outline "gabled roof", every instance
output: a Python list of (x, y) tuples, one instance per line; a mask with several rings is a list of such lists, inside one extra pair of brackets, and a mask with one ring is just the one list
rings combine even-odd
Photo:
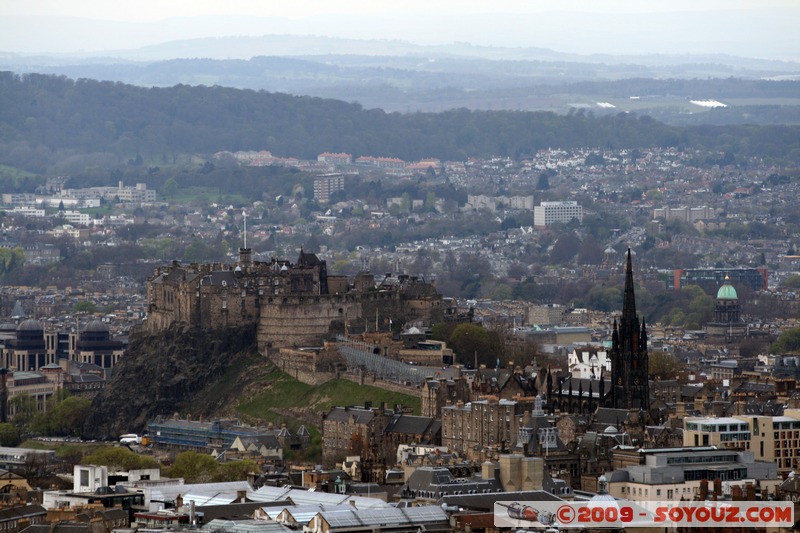
[(619, 427), (629, 419), (631, 412), (626, 409), (618, 409), (601, 407), (597, 409), (593, 421), (593, 427), (598, 427), (602, 426), (602, 430), (611, 425)]
[(276, 436), (272, 435), (256, 435), (254, 436), (242, 436), (238, 437), (241, 443), (246, 447), (253, 444), (259, 447), (264, 446), (269, 449), (275, 449), (282, 448)]
[(436, 420), (430, 417), (426, 417), (400, 414), (396, 414), (391, 418), (384, 431), (386, 433), (395, 433), (413, 435), (422, 435), (429, 434), (432, 426)]

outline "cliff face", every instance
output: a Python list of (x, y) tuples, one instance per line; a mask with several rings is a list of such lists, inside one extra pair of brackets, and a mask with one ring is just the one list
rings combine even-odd
[(268, 364), (264, 358), (258, 355), (255, 326), (210, 331), (179, 325), (174, 325), (158, 334), (141, 334), (131, 338), (128, 352), (115, 368), (113, 376), (104, 389), (93, 401), (92, 411), (84, 427), (84, 438), (113, 439), (127, 432), (143, 432), (147, 422), (158, 415), (189, 414), (193, 417), (219, 415), (232, 406), (241, 390), (241, 382), (254, 365)]

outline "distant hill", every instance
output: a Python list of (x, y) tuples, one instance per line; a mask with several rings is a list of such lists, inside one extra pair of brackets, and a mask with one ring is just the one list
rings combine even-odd
[(96, 154), (98, 166), (121, 165), (139, 153), (147, 163), (172, 160), (179, 154), (210, 154), (225, 150), (269, 150), (278, 155), (312, 159), (324, 151), (397, 157), (410, 161), (432, 156), (448, 161), (495, 155), (518, 157), (549, 147), (621, 147), (678, 146), (725, 150), (777, 159), (797, 156), (800, 128), (787, 126), (674, 127), (627, 112), (594, 117), (592, 111), (580, 110), (564, 115), (548, 112), (480, 111), (456, 109), (438, 113), (390, 113), (336, 100), (230, 88), (182, 85), (150, 89), (116, 83), (33, 74), (21, 76), (0, 72), (0, 163), (40, 173), (55, 161), (81, 154)]
[[(119, 82), (146, 87), (168, 87), (180, 84), (232, 87), (337, 99), (391, 112), (434, 112), (457, 109), (552, 111), (563, 115), (576, 106), (587, 106), (597, 113), (632, 112), (652, 115), (669, 124), (800, 123), (800, 66), (797, 62), (757, 59), (719, 54), (579, 55), (532, 47), (481, 46), (460, 42), (437, 45), (424, 45), (389, 39), (377, 40), (289, 35), (260, 35), (177, 40), (133, 49), (108, 51), (101, 54), (32, 56), (9, 53), (0, 55), (0, 69), (23, 73), (40, 73)], [(691, 104), (691, 99), (722, 98), (728, 107), (711, 114)], [(770, 109), (781, 105), (781, 113)]]

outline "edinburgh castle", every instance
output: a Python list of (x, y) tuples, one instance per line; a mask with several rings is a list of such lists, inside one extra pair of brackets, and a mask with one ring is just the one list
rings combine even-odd
[(372, 331), (389, 331), (392, 326), (421, 320), (432, 321), (440, 320), (442, 315), (442, 298), (431, 284), (412, 277), (387, 275), (378, 280), (370, 273), (360, 272), (352, 283), (344, 276), (328, 276), (326, 262), (315, 255), (301, 250), (296, 264), (285, 260), (253, 261), (250, 249), (242, 248), (237, 262), (232, 264), (199, 264), (183, 265), (176, 261), (168, 266), (157, 268), (147, 282), (148, 312), (146, 326), (149, 333), (157, 333), (176, 323), (209, 329), (256, 325), (259, 351), (266, 355), (276, 349), (303, 346), (319, 346), (337, 334)]

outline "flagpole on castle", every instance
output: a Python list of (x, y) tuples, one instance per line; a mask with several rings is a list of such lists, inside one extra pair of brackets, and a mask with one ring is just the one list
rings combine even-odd
[(244, 223), (244, 244), (243, 248), (247, 250), (247, 215), (245, 210), (243, 208), (242, 215), (243, 213)]

